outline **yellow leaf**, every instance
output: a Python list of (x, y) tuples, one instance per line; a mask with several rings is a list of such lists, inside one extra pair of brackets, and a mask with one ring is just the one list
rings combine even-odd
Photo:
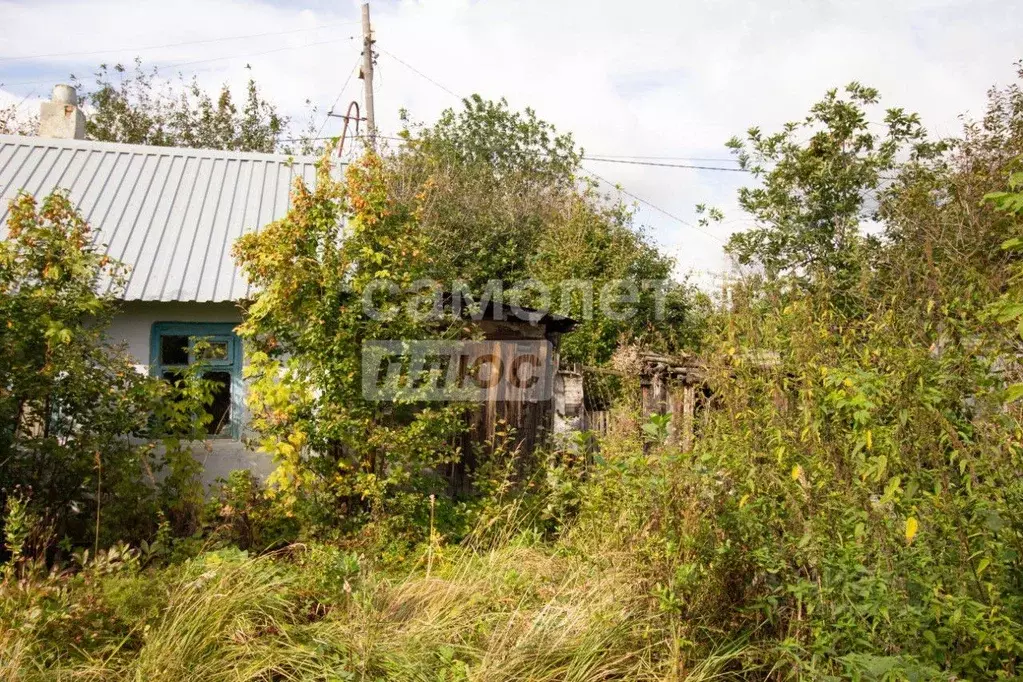
[(919, 524), (915, 517), (909, 517), (906, 522), (905, 536), (908, 543), (911, 543), (917, 533)]
[(739, 502), (739, 509), (743, 508), (748, 501), (749, 499), (749, 494), (744, 494), (741, 498)]
[(871, 430), (866, 430), (866, 446), (867, 450), (872, 450), (872, 434)]
[(803, 470), (800, 465), (797, 464), (792, 467), (791, 476), (792, 480), (798, 481), (802, 475)]

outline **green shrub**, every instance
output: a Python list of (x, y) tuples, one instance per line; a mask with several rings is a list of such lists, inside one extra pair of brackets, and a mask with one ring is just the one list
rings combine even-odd
[(280, 508), (267, 496), (265, 488), (249, 470), (237, 470), (230, 473), (227, 479), (219, 481), (219, 485), (207, 501), (204, 524), (217, 542), (259, 552), (281, 546), (297, 539), (299, 528), (297, 519)]
[[(58, 191), (45, 198), (40, 206), (31, 195), (21, 194), (11, 202), (7, 236), (0, 244), (0, 395), (0, 502), (19, 489), (55, 540), (98, 547), (122, 539), (140, 540), (153, 534), (160, 505), (175, 517), (183, 516), (193, 495), (196, 468), (184, 442), (198, 434), (195, 414), (203, 414), (202, 403), (211, 399), (199, 380), (185, 380), (174, 386), (139, 373), (123, 348), (111, 346), (104, 335), (117, 308), (115, 299), (123, 283), (123, 268), (106, 258), (90, 229), (65, 195)], [(155, 457), (156, 439), (163, 440), (165, 456)], [(166, 476), (157, 478), (159, 468), (167, 469)]]

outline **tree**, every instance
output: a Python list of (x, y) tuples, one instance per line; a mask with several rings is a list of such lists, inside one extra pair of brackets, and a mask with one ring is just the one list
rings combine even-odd
[[(1011, 213), (996, 211), (984, 195), (1003, 189), (1007, 177), (1019, 168), (1023, 150), (1023, 93), (1018, 82), (1001, 89), (990, 89), (985, 114), (978, 120), (966, 120), (960, 137), (942, 142), (945, 152), (939, 156), (918, 159), (902, 164), (881, 196), (878, 214), (884, 225), (884, 236), (888, 247), (878, 254), (877, 271), (885, 276), (879, 291), (902, 294), (909, 300), (933, 300), (936, 308), (951, 306), (964, 310), (976, 310), (985, 301), (1001, 293), (1012, 275), (1011, 266), (1017, 254), (999, 248), (1004, 241), (1017, 235), (1018, 225)], [(1017, 63), (1017, 78), (1023, 81), (1023, 63)]]
[(270, 490), (288, 514), (301, 513), (304, 520), (336, 528), (340, 520), (356, 526), (371, 518), (401, 520), (405, 512), (421, 510), (430, 492), (440, 492), (444, 484), (436, 468), (459, 457), (451, 442), (464, 428), (459, 406), (421, 407), (413, 395), (397, 393), (388, 402), (369, 400), (364, 393), (362, 361), (365, 341), (443, 338), (464, 333), (464, 324), (444, 325), (401, 313), (390, 320), (365, 314), (362, 297), (380, 278), (395, 283), (403, 300), (429, 271), (431, 253), (415, 223), (420, 207), (390, 195), (380, 158), (371, 153), (347, 167), (345, 184), (332, 177), (327, 155), (319, 164), (315, 189), (298, 180), (287, 217), (243, 237), (236, 243), (235, 256), (259, 292), (238, 332), (246, 340), (252, 426), (259, 432), (261, 448), (272, 456), (278, 466), (269, 481)]
[(38, 128), (38, 116), (23, 116), (18, 105), (12, 104), (5, 107), (0, 107), (0, 134), (17, 135), (35, 135)]
[[(673, 261), (660, 252), (644, 233), (632, 224), (633, 216), (631, 209), (619, 202), (610, 201), (589, 184), (583, 184), (569, 195), (565, 208), (547, 228), (530, 259), (527, 276), (550, 287), (552, 305), (557, 312), (581, 322), (575, 331), (563, 339), (561, 351), (566, 361), (599, 364), (606, 363), (621, 344), (628, 343), (663, 351), (695, 350), (699, 345), (707, 300), (695, 288), (673, 278)], [(577, 287), (582, 281), (592, 296), (592, 302)], [(608, 303), (615, 298), (621, 302)]]
[(467, 166), (482, 165), (498, 176), (519, 176), (538, 185), (569, 186), (574, 173), (578, 170), (583, 150), (577, 149), (570, 133), (559, 134), (553, 125), (537, 117), (535, 111), (527, 107), (522, 113), (511, 111), (506, 100), (491, 101), (474, 94), (463, 101), (463, 110), (457, 113), (452, 109), (445, 110), (433, 127), (420, 127), (417, 135), (406, 129), (405, 137), (411, 140), (414, 135), (419, 148), (438, 161)]
[(146, 70), (138, 58), (132, 71), (120, 64), (110, 67), (103, 63), (95, 73), (95, 86), (82, 88), (81, 101), (90, 108), (85, 131), (89, 139), (137, 144), (265, 152), (278, 151), (282, 146), (282, 136), (288, 128), (289, 118), (278, 113), (277, 107), (262, 97), (254, 80), (248, 80), (244, 101), (238, 105), (226, 84), (215, 97), (201, 89), (195, 79), (175, 85), (160, 80), (156, 69)]
[[(740, 200), (761, 224), (732, 242), (734, 252), (766, 267), (768, 277), (753, 277), (730, 288), (726, 307), (713, 319), (704, 354), (712, 396), (693, 458), (682, 461), (668, 495), (635, 512), (641, 528), (670, 505), (680, 489), (678, 522), (663, 522), (673, 545), (687, 548), (675, 594), (685, 622), (698, 618), (704, 627), (756, 633), (775, 651), (764, 664), (796, 666), (808, 677), (876, 675), (896, 678), (1011, 677), (1019, 667), (1021, 459), (1019, 325), (1023, 312), (1018, 266), (1022, 175), (1017, 174), (1023, 100), (1017, 87), (993, 92), (987, 117), (967, 126), (962, 139), (929, 143), (915, 118), (889, 111), (886, 134), (874, 134), (867, 113), (877, 94), (856, 85), (844, 103), (833, 92), (801, 123), (767, 138), (754, 128), (746, 145), (735, 143), (746, 168), (756, 168), (764, 184), (741, 192)], [(873, 239), (859, 231), (869, 219), (880, 223)], [(690, 605), (717, 589), (710, 601), (708, 611)], [(667, 562), (664, 575), (679, 575), (679, 563)], [(674, 535), (691, 517), (691, 530)]]
[(758, 227), (733, 236), (727, 249), (743, 264), (760, 263), (770, 275), (793, 274), (805, 279), (816, 274), (854, 276), (849, 254), (862, 242), (861, 226), (877, 217), (878, 191), (892, 171), (906, 158), (932, 157), (940, 148), (927, 143), (919, 118), (900, 109), (889, 109), (884, 116), (885, 134), (874, 133), (867, 108), (878, 103), (878, 91), (853, 82), (845, 88), (847, 98), (840, 97), (837, 90), (830, 90), (802, 121), (787, 123), (779, 133), (765, 135), (758, 127), (750, 128), (744, 141), (734, 137), (728, 144), (737, 156), (740, 166), (762, 181), (760, 186), (740, 189), (738, 197), (740, 206), (757, 221)]
[(434, 278), (447, 281), (462, 279), (476, 290), (492, 279), (513, 282), (527, 278), (529, 260), (544, 233), (562, 207), (562, 199), (571, 193), (580, 156), (569, 134), (560, 134), (528, 108), (524, 113), (513, 112), (505, 101), (492, 102), (475, 95), (463, 101), (463, 110), (445, 109), (437, 123), (429, 127), (407, 121), (402, 137), (407, 141), (385, 159), (395, 191), (404, 198), (426, 191), (420, 225), (434, 253)]
[[(570, 134), (562, 134), (530, 110), (513, 112), (505, 101), (488, 101), (475, 94), (464, 101), (461, 111), (446, 110), (434, 126), (408, 124), (402, 136), (406, 142), (383, 159), (396, 197), (423, 197), (418, 225), (432, 254), (430, 275), (447, 285), (459, 280), (478, 293), (492, 280), (500, 280), (508, 291), (529, 280), (542, 282), (552, 293), (549, 304), (554, 311), (581, 320), (581, 328), (565, 341), (565, 359), (604, 363), (622, 340), (641, 341), (676, 349), (693, 341), (698, 322), (692, 302), (696, 292), (672, 279), (672, 262), (654, 247), (647, 235), (633, 225), (633, 212), (620, 202), (599, 193), (591, 182), (578, 178), (582, 150), (577, 148)], [(639, 290), (634, 314), (626, 319), (612, 319), (597, 305), (590, 306), (582, 297), (567, 292), (583, 279), (598, 297), (604, 287), (623, 279), (633, 280)], [(664, 280), (668, 315), (659, 320), (658, 290), (648, 281)], [(543, 298), (534, 296), (524, 302), (536, 304)]]

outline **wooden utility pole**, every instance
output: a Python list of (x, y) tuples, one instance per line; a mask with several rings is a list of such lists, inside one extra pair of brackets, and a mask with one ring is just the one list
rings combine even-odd
[(363, 50), (362, 55), (363, 59), (360, 77), (364, 80), (364, 103), (368, 137), (370, 146), (375, 149), (376, 130), (374, 108), (373, 77), (373, 41), (370, 19), (370, 9), (368, 1), (362, 5)]

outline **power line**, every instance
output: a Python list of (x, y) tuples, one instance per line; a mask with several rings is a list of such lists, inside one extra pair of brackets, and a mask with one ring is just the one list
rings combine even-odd
[[(355, 36), (349, 36), (292, 46), (287, 46), (259, 52), (225, 56), (220, 57), (159, 65), (153, 68), (157, 71), (175, 69), (184, 66), (227, 60), (253, 57), (290, 50), (301, 49), (338, 42), (344, 40), (352, 40)], [(54, 79), (64, 77), (61, 75), (42, 80), (7, 83), (0, 81), (2, 86), (33, 85), (44, 83), (51, 83)]]
[(459, 100), (463, 99), (462, 97), (450, 89), (443, 85), (390, 52), (382, 48), (378, 48), (378, 51), (388, 56), (431, 83)]
[(41, 59), (60, 57), (81, 56), (112, 53), (117, 52), (133, 52), (200, 44), (290, 34), (340, 26), (357, 24), (359, 22), (340, 22), (329, 24), (325, 24), (312, 27), (281, 31), (206, 39), (151, 46), (117, 48), (94, 51), (85, 51), (9, 57), (0, 57), (0, 61), (15, 61)]
[(678, 168), (716, 171), (737, 172), (750, 173), (749, 169), (683, 164), (666, 163), (647, 161), (640, 161), (584, 156), (583, 158), (587, 160), (601, 162), (648, 166)]
[(735, 163), (739, 161), (734, 158), (710, 157), (669, 156), (662, 156), (656, 155), (650, 156), (594, 153), (591, 157), (596, 157), (620, 159), (662, 160), (690, 161), (724, 163), (726, 162)]
[[(665, 210), (643, 198), (626, 190), (619, 183), (614, 183), (586, 168), (580, 168), (583, 172), (612, 187), (636, 201), (680, 223), (685, 226), (696, 230), (722, 243), (728, 243), (724, 239)], [(297, 138), (283, 138), (282, 142), (310, 140), (308, 141), (333, 139), (334, 135), (325, 137)], [(377, 139), (382, 139), (402, 141), (410, 141), (406, 138), (395, 136), (386, 136), (378, 135)], [(367, 136), (358, 136), (362, 138)]]
[(722, 243), (727, 243), (716, 235), (675, 215), (634, 194), (623, 188), (620, 184), (614, 183), (588, 169), (584, 168), (582, 170), (593, 177), (613, 187), (618, 191), (672, 219), (686, 226), (696, 230)]
[[(737, 172), (752, 172), (746, 169), (734, 168), (717, 167), (682, 164), (669, 164), (649, 162), (635, 162), (601, 157), (589, 156), (583, 156), (581, 160), (588, 161), (599, 161), (617, 163), (630, 163), (636, 165), (656, 167), (663, 167), (693, 169), (716, 171)], [(412, 139), (396, 136), (377, 135), (376, 137), (382, 139), (406, 142), (414, 141), (414, 137)], [(316, 136), (318, 137), (296, 138), (288, 138), (283, 141), (296, 141), (300, 139), (310, 140), (310, 141), (331, 139), (335, 136)], [(322, 125), (318, 134), (322, 131)]]
[[(317, 136), (321, 135), (324, 128), (329, 120), (334, 108), (336, 107), (348, 86), (354, 74), (358, 69), (361, 60), (360, 56), (351, 70), (350, 69), (349, 75), (331, 106), (328, 110), (323, 122), (317, 131)], [(319, 137), (318, 137), (308, 139), (324, 139)]]
[[(586, 168), (581, 168), (584, 172), (601, 181), (616, 188), (620, 192), (674, 220), (686, 226), (696, 230), (722, 243), (727, 243), (723, 239), (681, 218), (626, 190), (619, 184), (613, 183)], [(464, 99), (453, 91), (428, 76), (414, 67), (384, 49), (380, 48), (380, 52), (394, 59), (412, 71), (459, 100)], [(722, 168), (718, 169), (714, 170), (727, 170), (732, 171), (741, 169)], [(597, 158), (591, 160), (606, 160)], [(662, 164), (648, 164), (652, 165), (664, 165)]]
[[(737, 172), (749, 172), (748, 170), (740, 168), (719, 167), (684, 164), (674, 164), (634, 160), (628, 159), (664, 158), (671, 159), (703, 160), (719, 162), (729, 162), (735, 160), (727, 159), (705, 159), (681, 157), (652, 157), (634, 156), (614, 159), (615, 155), (595, 155), (593, 156), (584, 156), (585, 159), (601, 162), (630, 164), (634, 165), (655, 166), (703, 170)], [(407, 68), (449, 94), (461, 100), (461, 96), (403, 60), (383, 48), (379, 48), (380, 52), (387, 55)]]
[[(336, 138), (336, 135), (328, 135), (324, 136), (304, 137), (287, 138), (283, 138), (282, 141), (291, 141), (308, 140), (312, 141), (321, 140), (328, 140)], [(382, 139), (400, 141), (409, 141), (408, 139), (398, 136), (377, 135), (377, 139)], [(363, 135), (359, 135), (358, 138), (363, 138), (368, 136)]]
[(300, 49), (347, 40), (353, 40), (355, 36), (348, 36), (294, 46), (287, 46), (260, 52), (241, 55), (227, 56), (218, 58), (190, 61), (191, 62), (177, 63), (158, 68), (171, 68), (215, 61), (220, 61), (230, 59), (234, 59), (257, 56), (296, 49)]
[[(583, 156), (581, 160), (590, 161), (599, 161), (615, 163), (627, 163), (644, 166), (694, 169), (716, 171), (739, 172), (751, 172), (745, 169), (681, 164), (669, 164), (650, 162), (635, 162), (608, 158), (588, 156)], [(379, 135), (377, 137), (381, 139), (400, 141), (411, 141), (403, 137)], [(331, 139), (330, 135), (322, 137), (310, 137), (304, 139), (311, 140)], [(318, 133), (323, 131), (321, 125), (321, 129)]]

